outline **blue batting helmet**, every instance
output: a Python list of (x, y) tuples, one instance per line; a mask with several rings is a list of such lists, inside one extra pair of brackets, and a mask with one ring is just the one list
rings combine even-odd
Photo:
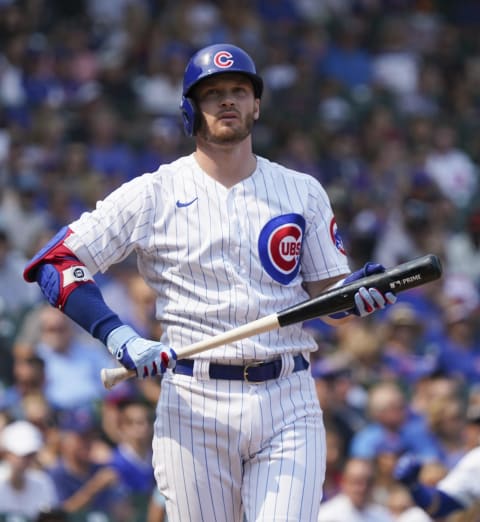
[(242, 49), (230, 44), (215, 44), (202, 49), (192, 56), (187, 65), (184, 73), (182, 97), (180, 108), (182, 112), (185, 134), (191, 136), (195, 134), (198, 128), (200, 122), (194, 100), (192, 99), (191, 94), (194, 87), (201, 81), (206, 78), (219, 74), (229, 72), (237, 72), (247, 75), (250, 79), (253, 85), (254, 93), (256, 98), (260, 98), (263, 90), (263, 82), (260, 76), (256, 72), (256, 68), (254, 63), (250, 56)]

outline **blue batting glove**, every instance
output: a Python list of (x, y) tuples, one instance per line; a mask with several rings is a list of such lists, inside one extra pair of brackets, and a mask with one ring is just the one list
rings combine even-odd
[[(352, 314), (362, 317), (369, 315), (374, 312), (396, 302), (397, 298), (395, 294), (391, 292), (387, 292), (384, 294), (374, 287), (365, 288), (361, 287), (358, 292), (354, 295), (355, 307), (344, 312), (338, 312), (329, 316), (336, 319)], [(379, 263), (368, 262), (360, 269), (352, 273), (346, 277), (342, 284), (344, 285), (360, 279), (377, 273), (381, 273), (385, 271), (385, 267)]]
[(175, 368), (177, 356), (173, 349), (157, 341), (148, 340), (141, 337), (129, 326), (123, 325), (113, 330), (107, 337), (107, 347), (112, 355), (127, 369), (136, 371), (138, 377), (143, 378), (165, 373), (167, 368), (171, 369)]
[(416, 456), (407, 454), (401, 457), (398, 461), (394, 470), (393, 475), (396, 480), (404, 484), (405, 486), (410, 487), (414, 486), (418, 481), (418, 476), (420, 472), (422, 464), (421, 460)]
[[(387, 305), (396, 303), (397, 297), (392, 292), (382, 293), (377, 289), (373, 287), (368, 288), (361, 287), (354, 297), (355, 306), (350, 312), (361, 317), (364, 317), (376, 311), (385, 308)], [(367, 262), (363, 268), (350, 274), (345, 280), (344, 284), (378, 273), (385, 272), (385, 267), (382, 265), (377, 263)]]

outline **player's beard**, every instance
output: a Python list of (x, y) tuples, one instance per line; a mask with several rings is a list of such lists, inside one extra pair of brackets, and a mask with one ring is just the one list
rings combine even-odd
[(197, 132), (197, 136), (201, 138), (208, 143), (220, 145), (233, 145), (241, 142), (251, 134), (255, 120), (253, 112), (247, 114), (242, 125), (238, 127), (232, 127), (224, 126), (218, 131), (209, 129), (204, 120), (202, 120), (199, 130)]

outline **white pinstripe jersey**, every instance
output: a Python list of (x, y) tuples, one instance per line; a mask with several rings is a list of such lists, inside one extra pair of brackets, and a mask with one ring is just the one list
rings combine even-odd
[[(163, 326), (162, 341), (175, 348), (188, 345), (296, 304), (308, 298), (302, 286), (302, 281), (316, 281), (350, 272), (336, 229), (330, 202), (322, 186), (310, 175), (296, 172), (257, 156), (257, 168), (251, 176), (228, 189), (202, 171), (192, 154), (160, 167), (156, 172), (144, 174), (119, 187), (97, 205), (95, 210), (83, 214), (70, 225), (74, 233), (65, 241), (93, 273), (106, 270), (135, 250), (137, 254), (139, 269), (146, 281), (157, 293), (157, 315)], [(281, 353), (317, 350), (314, 340), (298, 324), (285, 327), (199, 354), (195, 358), (232, 362), (241, 360), (264, 359)], [(304, 230), (291, 237), (268, 235), (269, 227), (278, 231), (283, 219), (278, 216), (293, 216), (300, 223), (304, 221)], [(297, 241), (302, 251), (287, 246)], [(285, 275), (288, 281), (279, 281)]]

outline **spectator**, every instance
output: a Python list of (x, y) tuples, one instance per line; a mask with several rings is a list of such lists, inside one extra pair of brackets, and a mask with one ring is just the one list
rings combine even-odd
[(373, 80), (374, 84), (389, 90), (400, 101), (403, 97), (416, 91), (418, 87), (419, 67), (419, 56), (409, 47), (409, 32), (407, 26), (407, 16), (388, 16), (382, 17), (377, 43), (377, 48), (373, 58), (372, 69)]
[(480, 444), (480, 406), (474, 403), (471, 403), (466, 412), (465, 421), (465, 425), (463, 431), (463, 438), (465, 451), (468, 451), (474, 448)]
[(166, 45), (161, 50), (157, 49), (149, 57), (147, 74), (137, 79), (135, 84), (140, 107), (145, 113), (155, 117), (176, 117), (178, 113), (178, 106), (182, 93), (182, 87), (183, 75), (190, 53), (190, 47), (173, 42)]
[(321, 504), (319, 513), (318, 522), (394, 522), (388, 511), (385, 507), (372, 501), (371, 496), (374, 477), (374, 468), (372, 463), (369, 459), (351, 458), (346, 462), (341, 481), (341, 492), (329, 500)]
[(399, 205), (391, 208), (384, 226), (379, 236), (375, 249), (375, 255), (387, 266), (394, 266), (419, 256), (426, 252), (435, 253), (443, 257), (443, 248), (445, 231), (438, 226), (438, 214), (436, 213), (437, 205), (433, 202), (415, 197), (410, 193), (405, 195)]
[(454, 378), (437, 371), (433, 371), (431, 375), (427, 375), (417, 380), (411, 388), (410, 399), (409, 405), (412, 416), (425, 420), (427, 416), (430, 405), (435, 402), (454, 400), (463, 397), (466, 391), (464, 381)]
[(372, 489), (372, 499), (377, 503), (388, 507), (388, 503), (392, 492), (395, 488), (396, 484), (395, 480), (393, 476), (393, 472), (400, 456), (404, 453), (405, 449), (402, 442), (394, 439), (391, 440), (387, 438), (380, 442), (375, 451), (373, 461), (375, 470), (374, 477), (374, 483)]
[(438, 340), (436, 349), (438, 353), (438, 366), (444, 373), (458, 379), (464, 379), (468, 385), (472, 385), (480, 382), (480, 340), (478, 336), (478, 319), (480, 308), (480, 295), (470, 279), (454, 276), (444, 278), (444, 295), (443, 310), (444, 336)]
[(5, 227), (0, 227), (0, 294), (1, 306), (7, 316), (18, 319), (31, 307), (40, 300), (40, 295), (35, 289), (31, 289), (21, 278), (21, 272), (26, 260), (23, 254), (14, 248), (10, 236)]
[[(4, 191), (0, 206), (0, 218), (2, 222), (13, 251), (18, 251), (20, 255), (27, 257), (31, 256), (37, 237), (41, 235), (48, 227), (49, 216), (47, 211), (41, 210), (38, 206), (38, 199), (40, 195), (41, 187), (38, 171), (22, 171), (11, 181), (12, 185), (9, 189)], [(21, 234), (17, 233), (19, 229), (23, 230)]]
[(153, 409), (147, 401), (131, 399), (119, 403), (119, 431), (121, 438), (119, 444), (114, 448), (110, 464), (117, 474), (120, 486), (124, 494), (129, 500), (132, 513), (131, 518), (136, 520), (145, 518), (145, 510), (155, 485), (152, 463), (152, 421)]
[(127, 294), (128, 300), (131, 304), (131, 312), (129, 317), (125, 318), (128, 323), (133, 325), (141, 334), (147, 337), (160, 338), (161, 334), (161, 328), (159, 322), (155, 317), (155, 307), (156, 295), (152, 288), (150, 288), (139, 274), (134, 274), (127, 280)]
[(447, 470), (452, 468), (465, 453), (465, 447), (462, 435), (465, 424), (465, 417), (463, 405), (459, 398), (450, 398), (446, 399), (438, 399), (432, 402), (428, 405), (426, 417), (426, 425), (430, 440), (430, 447), (435, 452), (434, 459), (444, 465)]
[[(45, 175), (48, 184), (47, 191), (48, 197), (54, 199), (57, 192), (63, 195), (66, 199), (70, 210), (77, 212), (84, 210), (93, 208), (98, 200), (104, 197), (106, 180), (101, 174), (90, 167), (88, 157), (88, 150), (85, 143), (78, 141), (64, 145), (58, 163), (55, 167), (48, 170)], [(65, 220), (54, 214), (51, 218), (50, 228), (54, 228), (58, 225), (63, 227)]]
[(112, 366), (114, 361), (94, 344), (84, 341), (82, 335), (77, 332), (73, 323), (66, 316), (56, 309), (48, 305), (44, 305), (38, 310), (40, 321), (40, 338), (36, 348), (37, 354), (45, 361), (46, 383), (45, 391), (47, 399), (54, 409), (59, 410), (83, 407), (91, 407), (105, 395), (106, 391), (103, 387), (99, 377), (101, 369), (106, 366)]
[(307, 172), (318, 179), (321, 180), (321, 173), (319, 167), (319, 162), (313, 141), (307, 133), (297, 132), (293, 132), (288, 136), (284, 149), (279, 157), (279, 160), (288, 167), (303, 172)]
[(13, 350), (13, 383), (0, 392), (0, 410), (6, 410), (12, 418), (22, 419), (25, 415), (24, 406), (23, 402), (27, 397), (38, 393), (43, 395), (45, 387), (45, 364), (42, 358), (37, 355), (33, 347), (27, 344), (20, 343), (16, 343)]
[(341, 479), (342, 475), (343, 467), (345, 463), (345, 444), (343, 439), (336, 426), (332, 424), (326, 418), (326, 466), (325, 477), (323, 485), (323, 490), (322, 503), (332, 498), (340, 492)]
[(448, 238), (445, 247), (445, 259), (447, 272), (469, 278), (477, 288), (480, 288), (480, 208), (470, 210), (466, 217), (466, 226), (457, 231)]
[(457, 210), (461, 212), (467, 208), (478, 186), (478, 169), (469, 156), (465, 151), (459, 148), (457, 141), (458, 138), (456, 128), (452, 123), (446, 122), (441, 122), (434, 131), (433, 144), (433, 149), (426, 159), (425, 169), (428, 175), (437, 183), (445, 197), (451, 200)]
[(377, 384), (369, 391), (368, 413), (370, 421), (366, 426), (355, 434), (350, 445), (350, 453), (352, 457), (372, 459), (376, 450), (382, 442), (386, 441), (391, 444), (393, 443), (402, 445), (406, 451), (411, 451), (424, 456), (433, 458), (435, 454), (429, 444), (428, 434), (424, 428), (422, 430), (422, 423), (415, 419), (410, 419), (408, 415), (408, 404), (405, 396), (398, 386), (392, 382), (385, 381)]
[(3, 454), (4, 462), (2, 471), (0, 475), (0, 514), (22, 515), (32, 518), (39, 514), (41, 510), (56, 507), (58, 502), (55, 486), (46, 472), (36, 467), (35, 458), (36, 454), (40, 451), (43, 445), (42, 433), (29, 422), (19, 420), (11, 423), (4, 427), (0, 433), (0, 450)]
[(117, 113), (106, 104), (91, 114), (88, 123), (88, 159), (90, 168), (98, 172), (103, 176), (105, 183), (105, 190), (109, 192), (125, 181), (134, 177), (139, 173), (134, 172), (134, 156), (130, 146), (126, 143), (122, 134), (124, 130), (122, 126), (122, 122)]
[(69, 412), (63, 412), (59, 417), (58, 421), (61, 435), (59, 456), (55, 463), (48, 471), (54, 482), (58, 494), (61, 507), (68, 513), (86, 513), (90, 511), (95, 511), (111, 516), (116, 516), (115, 520), (128, 522), (122, 515), (128, 516), (130, 512), (125, 509), (125, 504), (122, 500), (121, 491), (118, 487), (118, 480), (115, 471), (109, 466), (94, 461), (92, 457), (92, 450), (97, 436), (95, 424), (91, 415), (87, 410), (77, 410)]
[(431, 374), (436, 367), (436, 358), (434, 354), (424, 353), (425, 340), (423, 336), (424, 327), (421, 318), (417, 316), (412, 306), (407, 303), (400, 303), (392, 313), (385, 314), (385, 318), (380, 327), (384, 332), (382, 352), (382, 359), (383, 375), (392, 379), (398, 378), (408, 387), (423, 376)]
[(328, 78), (332, 78), (339, 82), (344, 86), (355, 92), (355, 88), (367, 88), (371, 85), (373, 76), (372, 57), (365, 46), (365, 27), (364, 22), (361, 17), (357, 17), (350, 15), (346, 16), (336, 20), (336, 26), (333, 33), (333, 41), (329, 46), (320, 67), (321, 73)]
[(349, 446), (352, 438), (355, 433), (365, 426), (366, 420), (361, 406), (355, 403), (355, 396), (362, 392), (356, 384), (352, 372), (349, 359), (331, 356), (315, 362), (312, 366), (312, 374), (315, 379), (316, 389), (322, 409), (324, 418), (336, 433), (343, 454)]
[(351, 369), (352, 375), (352, 383), (357, 391), (357, 399), (363, 392), (363, 396), (357, 406), (363, 409), (366, 405), (367, 400), (366, 396), (367, 390), (378, 382), (382, 380), (382, 368), (381, 339), (379, 335), (379, 330), (374, 328), (365, 322), (359, 321), (353, 321), (336, 331), (338, 347), (338, 352), (344, 356)]
[(136, 160), (136, 169), (138, 174), (155, 171), (161, 164), (168, 163), (177, 157), (181, 149), (182, 139), (181, 130), (177, 119), (165, 117), (159, 117), (153, 119), (148, 133), (145, 140), (145, 145), (142, 144)]
[(407, 488), (395, 481), (395, 484), (392, 488), (388, 497), (387, 503), (387, 507), (393, 517), (394, 522), (432, 522), (432, 519), (421, 509), (416, 506), (415, 505)]

